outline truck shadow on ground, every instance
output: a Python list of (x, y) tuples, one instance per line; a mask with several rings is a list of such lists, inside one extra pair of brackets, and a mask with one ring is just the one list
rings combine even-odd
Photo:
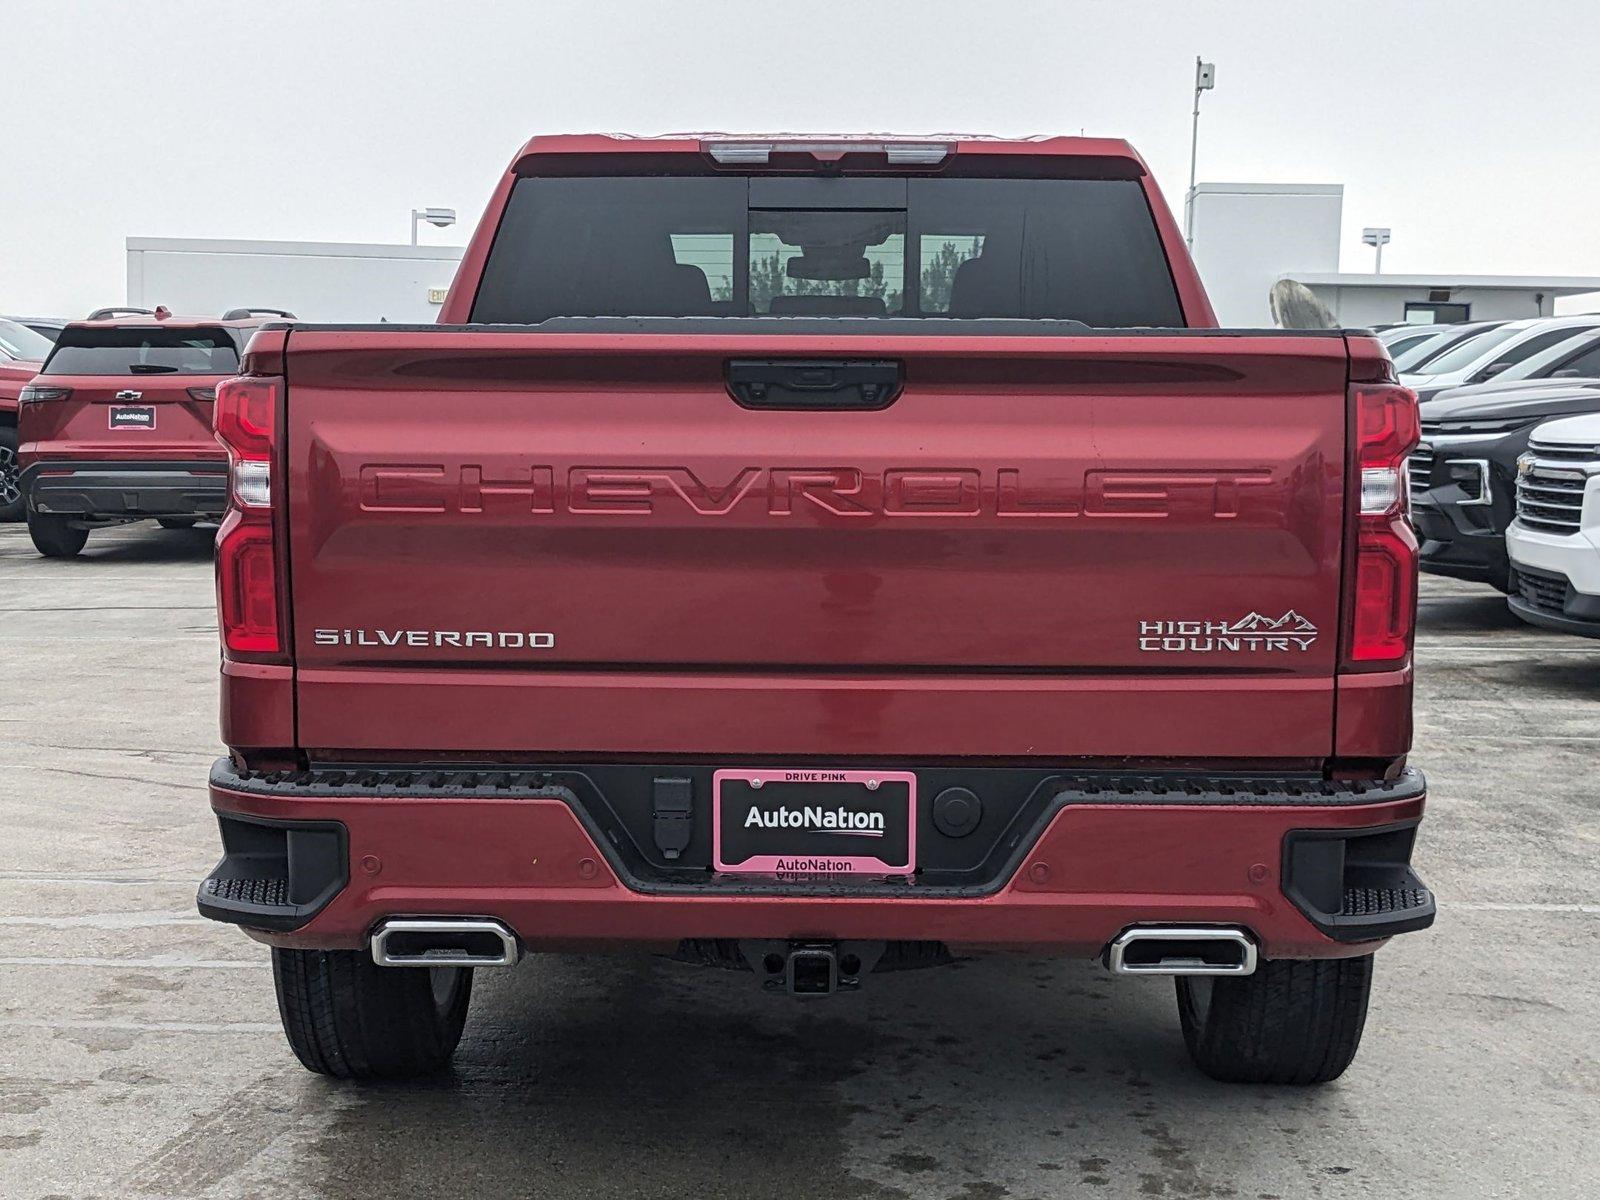
[(211, 523), (186, 529), (167, 530), (152, 522), (139, 522), (134, 524), (92, 531), (84, 549), (74, 561), (103, 563), (112, 562), (132, 564), (209, 561), (213, 556), (217, 526)]
[(1430, 635), (1519, 632), (1526, 631), (1531, 637), (1538, 633), (1513, 614), (1503, 593), (1486, 585), (1464, 594), (1423, 595), (1418, 610), (1418, 634), (1424, 638)]
[[(1419, 670), (1443, 682), (1447, 693), (1463, 696), (1487, 697), (1519, 707), (1535, 706), (1545, 697), (1584, 701), (1600, 698), (1600, 640), (1542, 630), (1526, 624), (1510, 611), (1502, 594), (1485, 586), (1470, 593), (1424, 596), (1419, 611), (1416, 656)], [(1480, 648), (1486, 653), (1462, 656), (1456, 651)]]
[(1574, 662), (1519, 662), (1507, 664), (1496, 672), (1497, 682), (1509, 689), (1516, 689), (1521, 695), (1581, 701), (1600, 701), (1600, 640), (1586, 643), (1594, 649), (1594, 656), (1573, 655)]
[(1185, 1113), (1208, 1107), (1242, 1124), (1241, 1143), (1255, 1122), (1275, 1129), (1298, 1112), (1313, 1120), (1337, 1102), (1337, 1090), (1232, 1089), (1205, 1079), (1190, 1067), (1181, 1044), (1169, 981), (1117, 981), (1092, 964), (996, 958), (870, 979), (862, 994), (809, 1001), (762, 995), (747, 975), (644, 959), (552, 958), (531, 959), (514, 973), (485, 976), (454, 1073), (430, 1085), (356, 1088), (307, 1078), (299, 1084), (322, 1119), (312, 1152), (299, 1159), (298, 1194), (349, 1197), (538, 1196), (679, 1197), (953, 1196), (963, 1200), (1095, 1190), (1097, 1194), (1233, 1195), (1236, 1153), (1221, 1178), (1210, 1176), (1194, 1152)]

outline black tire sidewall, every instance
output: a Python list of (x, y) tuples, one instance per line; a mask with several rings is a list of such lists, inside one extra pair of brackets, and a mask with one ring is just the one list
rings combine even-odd
[(26, 518), (30, 538), (41, 555), (52, 558), (70, 558), (78, 554), (86, 543), (88, 535), (88, 529), (73, 528), (65, 518), (36, 513), (29, 510)]
[(378, 967), (364, 950), (325, 951), (273, 949), (274, 970), (280, 1014), (290, 1046), (307, 1069), (336, 1077), (356, 1079), (407, 1078), (431, 1073), (446, 1067), (461, 1037), (470, 1005), (472, 969), (455, 967), (456, 980), (442, 1004), (435, 997), (429, 969)]
[(1326, 1083), (1342, 1074), (1357, 1053), (1365, 1021), (1372, 980), (1373, 955), (1342, 959), (1262, 961), (1253, 975), (1242, 977), (1211, 977), (1209, 1002), (1202, 1014), (1197, 1003), (1195, 980), (1180, 976), (1175, 980), (1180, 1022), (1186, 1046), (1197, 1065), (1209, 1076), (1227, 1082), (1301, 1085)]

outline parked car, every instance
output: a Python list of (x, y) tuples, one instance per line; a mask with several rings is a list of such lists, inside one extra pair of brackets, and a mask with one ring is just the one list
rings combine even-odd
[(1600, 637), (1600, 412), (1543, 423), (1533, 432), (1528, 450), (1519, 463), (1516, 518), (1506, 533), (1514, 584), (1509, 604), (1514, 613), (1529, 624), (1590, 637)]
[(1600, 411), (1600, 381), (1527, 382), (1518, 387), (1496, 383), (1453, 390), (1421, 405), (1422, 441), (1407, 460), (1413, 518), (1420, 540), (1421, 569), (1429, 573), (1482, 582), (1509, 593), (1512, 587), (1504, 533), (1514, 517), (1518, 461), (1536, 427), (1553, 417)]
[(1171, 212), (1133, 149), (1111, 139), (922, 142), (535, 137), (501, 179), (434, 327), (308, 325), (256, 334), (245, 374), (217, 386), (216, 428), (231, 457), (232, 487), (217, 549), (225, 743), (209, 782), (225, 853), (198, 893), (199, 911), (271, 944), (282, 1027), (304, 1066), (333, 1076), (399, 1076), (440, 1068), (458, 1044), (475, 968), (511, 965), (525, 950), (657, 948), (750, 972), (763, 991), (813, 997), (870, 985), (873, 970), (944, 962), (951, 947), (1030, 947), (1103, 960), (1116, 975), (1174, 975), (1185, 1044), (1202, 1069), (1223, 1080), (1309, 1084), (1337, 1077), (1356, 1053), (1379, 944), (1432, 922), (1435, 900), (1409, 865), (1426, 784), (1408, 763), (1417, 546), (1405, 512), (1404, 458), (1417, 441), (1417, 406), (1375, 337), (1341, 330), (1220, 331)]
[(1509, 322), (1479, 337), (1465, 342), (1401, 374), (1401, 381), (1414, 389), (1421, 401), (1426, 401), (1451, 388), (1488, 382), (1516, 365), (1557, 345), (1600, 329), (1600, 314)]
[(1484, 322), (1461, 323), (1443, 326), (1431, 337), (1399, 353), (1392, 353), (1396, 371), (1402, 375), (1468, 341), (1484, 335), (1506, 323), (1502, 321), (1482, 321)]
[(22, 520), (24, 507), (21, 492), (17, 423), (20, 392), (36, 374), (50, 350), (50, 342), (29, 328), (7, 318), (0, 318), (0, 523)]
[(1389, 327), (1377, 333), (1378, 339), (1385, 347), (1392, 358), (1398, 358), (1413, 348), (1433, 339), (1440, 333), (1451, 327), (1443, 325), (1409, 325), (1402, 324)]
[(1494, 374), (1491, 381), (1473, 386), (1477, 395), (1491, 396), (1495, 389), (1518, 390), (1535, 381), (1547, 380), (1559, 385), (1577, 380), (1600, 379), (1600, 330), (1591, 330), (1557, 340), (1542, 351), (1534, 353)]
[(227, 459), (211, 428), (215, 383), (237, 372), (244, 342), (268, 317), (227, 320), (136, 317), (70, 323), (62, 333), (35, 378), (21, 393), (19, 419), (20, 488), (26, 504), (29, 533), (38, 551), (49, 558), (77, 555), (93, 528), (153, 518), (167, 528), (191, 527), (197, 520), (220, 517), (225, 506)]
[(7, 316), (0, 319), (10, 321), (29, 329), (53, 343), (61, 331), (70, 321), (65, 318), (14, 316)]

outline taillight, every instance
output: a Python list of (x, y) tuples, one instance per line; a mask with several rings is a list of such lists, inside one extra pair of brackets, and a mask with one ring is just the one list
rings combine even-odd
[(216, 404), (213, 420), (216, 435), (231, 454), (240, 459), (270, 461), (276, 425), (279, 379), (249, 376), (227, 379), (216, 386)]
[(1354, 482), (1358, 505), (1355, 517), (1355, 550), (1343, 665), (1347, 670), (1370, 671), (1402, 667), (1410, 656), (1415, 623), (1418, 544), (1410, 523), (1405, 458), (1420, 440), (1417, 398), (1409, 389), (1390, 384), (1356, 384), (1351, 388), (1354, 411)]
[(236, 509), (227, 514), (219, 531), (217, 561), (220, 626), (227, 649), (254, 654), (277, 654), (281, 649), (277, 611), (278, 603), (274, 540), (270, 522), (257, 523)]
[(41, 403), (66, 400), (71, 397), (73, 389), (66, 387), (31, 384), (22, 388), (18, 397), (19, 404)]
[(225, 649), (257, 658), (279, 658), (284, 649), (279, 618), (279, 599), (274, 526), (271, 509), (272, 472), (281, 379), (243, 376), (224, 381), (216, 387), (213, 427), (230, 458), (229, 511), (218, 532), (216, 563), (220, 626)]

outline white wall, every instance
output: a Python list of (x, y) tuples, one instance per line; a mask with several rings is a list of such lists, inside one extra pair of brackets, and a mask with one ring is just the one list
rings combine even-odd
[(1270, 287), (1286, 272), (1336, 272), (1338, 268), (1343, 185), (1251, 184), (1198, 184), (1194, 200), (1194, 259), (1222, 326), (1271, 327), (1273, 323), (1269, 303)]
[(429, 299), (430, 289), (448, 288), (463, 250), (453, 247), (238, 241), (203, 239), (129, 238), (127, 242), (128, 304), (151, 309), (159, 304), (183, 316), (219, 314), (230, 308), (253, 305), (287, 309), (306, 321), (433, 323), (440, 307)]
[[(1406, 302), (1427, 302), (1432, 289), (1425, 287), (1405, 287), (1311, 284), (1311, 288), (1328, 306), (1343, 327), (1356, 328), (1403, 321)], [(1449, 302), (1471, 304), (1471, 320), (1521, 319), (1553, 315), (1554, 297), (1547, 291), (1541, 294), (1537, 289), (1497, 288), (1451, 288), (1446, 281), (1439, 286), (1449, 291)]]

